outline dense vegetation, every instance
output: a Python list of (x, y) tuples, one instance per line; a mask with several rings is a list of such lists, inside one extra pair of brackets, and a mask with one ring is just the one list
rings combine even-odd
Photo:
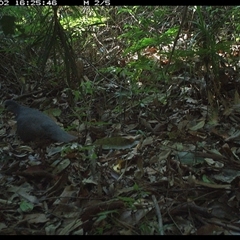
[(143, 6), (93, 7), (71, 6), (36, 7), (8, 7), (0, 8), (0, 92), (2, 100), (12, 99), (45, 112), (63, 127), (78, 137), (78, 142), (59, 145), (53, 144), (44, 150), (44, 161), (37, 150), (21, 141), (14, 132), (14, 119), (1, 108), (0, 134), (1, 138), (0, 159), (0, 234), (204, 234), (240, 234), (239, 190), (240, 168), (239, 130), (240, 114), (239, 66), (240, 14), (238, 6)]

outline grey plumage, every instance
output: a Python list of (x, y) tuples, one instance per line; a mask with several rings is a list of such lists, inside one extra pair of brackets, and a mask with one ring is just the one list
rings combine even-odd
[(12, 100), (6, 100), (4, 103), (6, 109), (11, 112), (15, 114), (17, 123), (17, 133), (24, 142), (34, 141), (41, 139), (47, 139), (51, 140), (55, 142), (70, 142), (78, 138), (70, 134), (69, 134), (63, 130), (49, 117), (43, 113), (36, 109), (31, 108), (23, 106)]

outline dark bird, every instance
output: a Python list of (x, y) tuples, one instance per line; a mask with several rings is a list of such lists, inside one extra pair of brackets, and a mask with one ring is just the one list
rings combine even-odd
[(6, 109), (14, 114), (16, 118), (17, 124), (17, 133), (21, 139), (25, 142), (44, 140), (49, 140), (53, 142), (63, 142), (67, 143), (77, 139), (78, 138), (70, 134), (69, 134), (63, 130), (49, 117), (43, 113), (36, 109), (31, 108), (23, 106), (12, 100), (7, 100), (3, 103)]

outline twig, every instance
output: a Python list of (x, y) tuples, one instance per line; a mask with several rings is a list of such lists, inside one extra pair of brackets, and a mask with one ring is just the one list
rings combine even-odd
[(155, 206), (157, 216), (158, 220), (159, 229), (160, 235), (164, 235), (163, 229), (162, 218), (159, 206), (157, 201), (155, 195), (152, 195), (152, 199)]

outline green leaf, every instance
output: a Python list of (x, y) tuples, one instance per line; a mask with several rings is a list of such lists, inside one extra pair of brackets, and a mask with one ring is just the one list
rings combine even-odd
[(111, 137), (109, 138), (105, 138), (99, 139), (95, 141), (94, 145), (102, 146), (103, 149), (125, 149), (130, 148), (137, 145), (139, 141), (140, 140), (136, 140), (136, 138), (132, 137), (128, 138), (124, 137)]
[(196, 125), (189, 128), (190, 130), (195, 131), (202, 128), (205, 124), (205, 120), (201, 120), (203, 121), (198, 122)]
[(21, 201), (20, 205), (20, 209), (24, 212), (29, 212), (33, 210), (34, 205), (29, 202), (27, 202), (23, 200), (24, 201)]

